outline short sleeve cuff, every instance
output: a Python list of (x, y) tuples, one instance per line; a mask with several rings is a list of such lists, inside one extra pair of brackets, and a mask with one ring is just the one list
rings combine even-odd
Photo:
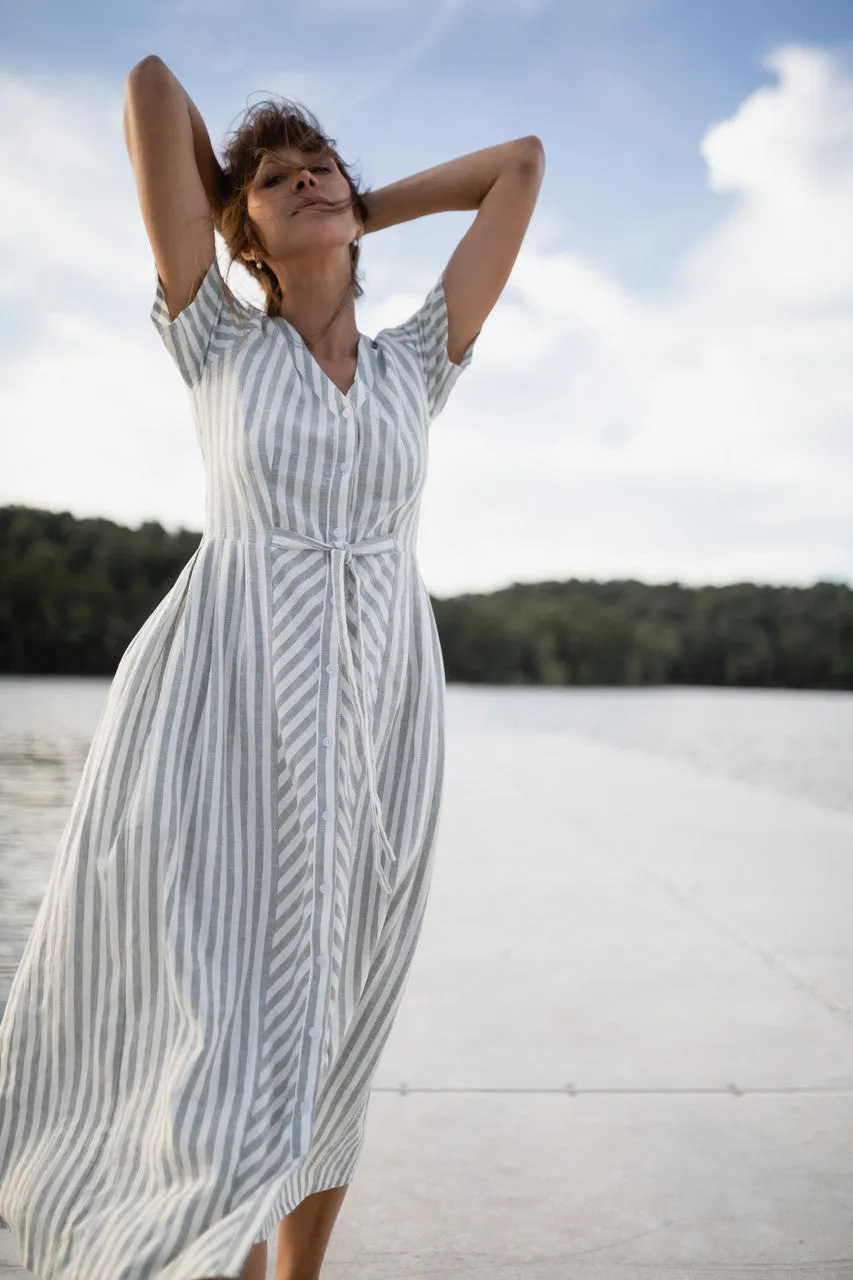
[(210, 341), (218, 322), (225, 300), (225, 285), (215, 253), (192, 301), (171, 321), (163, 287), (158, 273), (156, 274), (155, 297), (149, 316), (178, 367), (184, 381), (189, 387), (198, 382), (203, 374), (210, 347)]
[(424, 361), (430, 405), (430, 417), (434, 419), (443, 408), (450, 391), (461, 373), (470, 365), (479, 333), (475, 335), (463, 353), (459, 363), (452, 362), (447, 353), (447, 342), (449, 329), (446, 296), (442, 273), (427, 296), (422, 312)]

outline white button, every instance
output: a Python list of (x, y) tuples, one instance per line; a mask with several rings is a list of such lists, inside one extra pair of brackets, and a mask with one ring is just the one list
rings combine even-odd
[(315, 960), (316, 965), (321, 966), (324, 962), (324, 957), (322, 954), (318, 954)]
[(342, 527), (336, 527), (333, 531), (333, 535), (336, 537), (344, 537), (346, 530)]
[(323, 745), (328, 746), (332, 745), (333, 739), (329, 736), (324, 736), (323, 740), (322, 738)]
[(345, 462), (340, 463), (340, 471), (345, 473), (349, 471), (351, 465)]
[(328, 892), (330, 887), (328, 883), (324, 881), (320, 884), (319, 889), (320, 887), (320, 892), (324, 894)]
[(301, 1103), (300, 1109), (304, 1114), (309, 1112), (310, 1108), (310, 1103), (306, 1101)]
[(312, 1039), (316, 1038), (320, 1033), (319, 1029), (315, 1027), (309, 1028), (309, 1035)]
[(342, 415), (345, 419), (351, 416), (351, 411), (349, 407), (343, 408)]
[(346, 542), (341, 539), (336, 539), (334, 543), (336, 548), (343, 548), (346, 546)]
[(321, 816), (324, 821), (329, 820), (332, 815), (332, 811), (327, 809), (322, 812)]
[(337, 670), (337, 666), (333, 663), (326, 664), (326, 671), (330, 674), (334, 674)]

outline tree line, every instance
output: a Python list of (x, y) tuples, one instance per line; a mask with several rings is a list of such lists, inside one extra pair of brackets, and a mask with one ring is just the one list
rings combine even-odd
[[(679, 583), (649, 584), (632, 579), (603, 581), (573, 579), (512, 585), (490, 592), (431, 598), (448, 682), (543, 685), (659, 685), (664, 684), (853, 690), (853, 587), (822, 580), (808, 587), (775, 586), (742, 582), (719, 586), (686, 586)], [(183, 529), (171, 534), (153, 520), (134, 530), (102, 518), (79, 519), (70, 514), (14, 505), (0, 508), (0, 671), (9, 674), (113, 675), (127, 644), (171, 587), (199, 543), (201, 534)]]

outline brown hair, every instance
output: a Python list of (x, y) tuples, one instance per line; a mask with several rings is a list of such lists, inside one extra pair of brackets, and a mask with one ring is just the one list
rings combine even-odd
[[(228, 134), (223, 151), (222, 167), (225, 178), (225, 194), (216, 221), (217, 229), (226, 243), (231, 261), (239, 261), (261, 286), (265, 296), (265, 313), (269, 316), (280, 316), (282, 296), (280, 285), (271, 269), (264, 263), (258, 269), (253, 261), (241, 258), (241, 250), (255, 247), (258, 241), (251, 228), (247, 208), (247, 192), (264, 156), (280, 146), (293, 147), (309, 154), (331, 154), (350, 187), (354, 210), (365, 223), (368, 210), (358, 183), (338, 153), (335, 140), (324, 133), (317, 118), (306, 108), (292, 99), (276, 97), (265, 99), (248, 108), (237, 128)], [(358, 299), (363, 292), (358, 271), (360, 245), (350, 245), (351, 284), (353, 296)], [(342, 301), (336, 316), (346, 303), (348, 294)]]

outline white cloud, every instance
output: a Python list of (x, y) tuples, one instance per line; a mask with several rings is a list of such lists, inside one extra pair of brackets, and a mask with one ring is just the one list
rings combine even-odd
[(135, 188), (122, 134), (122, 100), (90, 77), (26, 79), (0, 72), (0, 169), (8, 180), (0, 210), (0, 295), (6, 308), (23, 307), (33, 318), (68, 300), (75, 306), (79, 290), (95, 287), (117, 298), (130, 296), (150, 274), (145, 255), (147, 243), (135, 202)]
[[(430, 499), (422, 526), (422, 562), (440, 594), (464, 583), (483, 588), (511, 579), (597, 575), (698, 582), (743, 579), (806, 582), (825, 575), (853, 581), (853, 161), (853, 81), (832, 53), (788, 46), (767, 59), (779, 82), (750, 96), (732, 118), (709, 129), (701, 143), (711, 189), (736, 193), (735, 206), (683, 261), (670, 289), (654, 297), (633, 296), (574, 255), (543, 248), (530, 236), (512, 276), (513, 290), (535, 331), (545, 324), (549, 340), (514, 373), (511, 393), (483, 394), (498, 367), (512, 366), (511, 333), (487, 326), (481, 351), (454, 391), (454, 404), (434, 428)], [(458, 513), (468, 492), (469, 519)]]
[[(436, 594), (501, 585), (509, 581), (585, 576), (719, 582), (741, 580), (808, 582), (822, 576), (851, 579), (853, 438), (853, 79), (836, 57), (822, 50), (786, 46), (767, 60), (778, 82), (758, 90), (699, 140), (710, 189), (727, 197), (717, 225), (681, 260), (666, 291), (641, 296), (564, 247), (563, 230), (548, 207), (548, 184), (505, 293), (483, 329), (474, 358), (434, 427), (419, 547), (423, 576)], [(0, 286), (18, 336), (0, 350), (0, 407), (6, 460), (2, 501), (21, 501), (137, 522), (148, 517), (199, 528), (203, 517), (203, 470), (185, 393), (148, 319), (154, 273), (121, 134), (119, 101), (86, 82), (38, 84), (0, 77), (0, 165), (16, 174), (16, 199), (0, 211)], [(406, 263), (407, 291), (373, 295), (368, 244), (367, 295), (358, 308), (359, 327), (370, 334), (411, 314), (442, 266)], [(392, 278), (383, 259), (373, 277)], [(14, 122), (28, 119), (26, 142)]]
[(2, 442), (3, 502), (18, 502), (87, 515), (102, 515), (132, 524), (155, 517), (172, 526), (200, 523), (203, 516), (203, 475), (200, 453), (180, 395), (182, 383), (163, 363), (146, 310), (153, 300), (154, 268), (139, 211), (122, 132), (122, 99), (89, 78), (32, 80), (0, 73), (0, 169), (15, 178), (0, 209), (0, 296), (3, 313), (3, 342), (0, 351), (0, 438)]
[(204, 516), (204, 478), (200, 450), (182, 393), (184, 385), (152, 345), (110, 330), (91, 316), (53, 313), (44, 322), (41, 342), (33, 349), (0, 365), (0, 414), (3, 442), (3, 502), (19, 502), (55, 510), (70, 510), (79, 516), (100, 515), (134, 526), (147, 519), (158, 519), (168, 527), (202, 528)]

